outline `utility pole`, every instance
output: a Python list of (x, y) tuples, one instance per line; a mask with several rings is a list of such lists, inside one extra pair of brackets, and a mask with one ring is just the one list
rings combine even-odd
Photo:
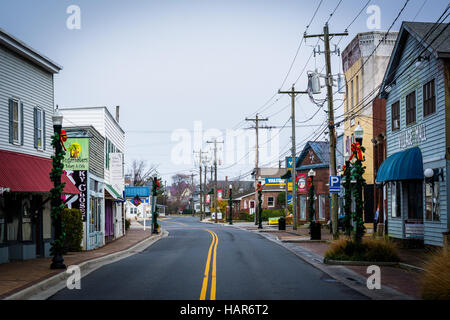
[(214, 205), (215, 219), (215, 223), (218, 223), (217, 201), (217, 143), (224, 143), (223, 141), (221, 142), (217, 141), (217, 139), (213, 140), (215, 141), (207, 141), (207, 143), (213, 143), (214, 145)]
[(257, 113), (254, 119), (245, 118), (246, 121), (251, 121), (255, 122), (256, 136), (256, 145), (255, 166), (255, 207), (254, 205), (255, 212), (254, 216), (255, 224), (256, 226), (258, 224), (257, 211), (258, 196), (257, 191), (258, 182), (259, 162), (259, 122), (262, 121), (268, 121), (269, 119), (267, 118), (261, 119)]
[[(348, 32), (340, 33), (329, 33), (329, 27), (327, 22), (325, 25), (323, 34), (311, 35), (304, 35), (304, 38), (311, 38), (316, 37), (323, 38), (325, 49), (326, 75), (326, 79), (328, 107), (330, 152), (331, 176), (337, 176), (336, 161), (336, 142), (334, 118), (333, 97), (333, 78), (331, 66), (331, 62), (330, 39), (336, 36), (348, 36)], [(338, 239), (338, 196), (336, 193), (332, 193), (332, 215), (331, 219), (334, 239)]]
[(191, 183), (192, 187), (193, 191), (192, 189), (191, 207), (191, 212), (193, 217), (195, 216), (194, 211), (194, 195), (195, 191), (194, 178), (194, 173), (192, 173), (191, 176), (192, 181)]
[[(204, 212), (204, 205), (203, 207), (204, 201), (203, 196), (202, 177), (202, 169), (203, 159), (202, 155), (206, 153), (207, 152), (202, 152), (201, 148), (199, 152), (195, 152), (194, 150), (194, 154), (197, 153), (199, 154), (199, 170), (200, 190), (200, 221), (202, 221)], [(206, 188), (206, 175), (204, 180), (205, 186)], [(206, 172), (206, 166), (205, 168), (205, 174)]]
[(291, 136), (292, 144), (292, 192), (293, 200), (292, 198), (293, 208), (293, 230), (297, 230), (297, 185), (296, 176), (297, 176), (296, 169), (296, 147), (295, 136), (296, 138), (295, 131), (295, 99), (298, 94), (308, 94), (308, 91), (295, 91), (295, 88), (293, 84), (291, 91), (279, 91), (279, 94), (287, 94), (291, 96), (291, 109), (292, 131), (292, 138)]

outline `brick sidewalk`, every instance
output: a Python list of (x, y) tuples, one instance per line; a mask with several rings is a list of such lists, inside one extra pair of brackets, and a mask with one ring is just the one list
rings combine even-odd
[[(4, 298), (53, 276), (66, 270), (50, 270), (51, 258), (36, 259), (21, 261), (16, 261), (4, 264), (0, 264), (0, 299)], [(93, 259), (105, 256), (110, 254), (128, 249), (147, 238), (151, 237), (151, 231), (149, 227), (145, 231), (141, 228), (132, 227), (127, 231), (126, 235), (100, 248), (93, 250), (73, 253), (69, 252), (64, 258), (66, 266), (77, 264)]]

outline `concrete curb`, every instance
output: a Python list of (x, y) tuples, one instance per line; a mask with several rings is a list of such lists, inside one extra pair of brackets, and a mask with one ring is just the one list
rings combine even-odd
[[(6, 297), (2, 300), (43, 300), (48, 298), (67, 286), (65, 280), (71, 275), (64, 271), (22, 290)], [(102, 266), (115, 262), (142, 251), (157, 241), (168, 236), (169, 232), (164, 229), (159, 235), (153, 236), (143, 240), (142, 241), (127, 249), (104, 256), (86, 261), (78, 265), (82, 276), (83, 277), (94, 271)]]
[(282, 242), (287, 243), (329, 243), (329, 241), (327, 240), (319, 240), (301, 239), (278, 239)]
[(332, 265), (336, 265), (363, 266), (369, 266), (373, 265), (382, 266), (398, 266), (399, 262), (380, 262), (360, 261), (346, 261), (328, 260), (324, 259), (324, 264)]
[(413, 271), (421, 273), (426, 271), (425, 270), (425, 269), (415, 266), (404, 263), (398, 263), (398, 265), (399, 267), (404, 269)]

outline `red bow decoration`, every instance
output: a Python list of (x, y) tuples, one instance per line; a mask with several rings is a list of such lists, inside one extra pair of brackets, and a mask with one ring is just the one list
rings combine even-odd
[(342, 175), (344, 175), (347, 167), (345, 166), (347, 165), (343, 165), (342, 168)]
[(156, 179), (156, 185), (159, 189), (160, 185), (159, 179)]
[(257, 186), (257, 191), (261, 191), (261, 185), (260, 182)]
[(363, 161), (363, 156), (360, 143), (358, 142), (351, 144), (351, 148), (352, 154), (349, 160), (350, 161), (352, 160), (356, 152), (357, 155), (357, 159), (361, 161)]
[(67, 149), (65, 147), (64, 142), (68, 141), (67, 140), (67, 135), (65, 130), (61, 130), (60, 136), (60, 140), (61, 144), (65, 151), (67, 151)]

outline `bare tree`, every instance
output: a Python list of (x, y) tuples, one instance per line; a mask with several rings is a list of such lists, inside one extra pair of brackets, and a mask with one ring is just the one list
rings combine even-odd
[(130, 181), (130, 185), (137, 186), (145, 186), (149, 182), (152, 177), (152, 175), (156, 172), (157, 166), (152, 164), (148, 167), (146, 161), (142, 160), (133, 160), (132, 164), (131, 169), (129, 169), (127, 173), (127, 177)]

